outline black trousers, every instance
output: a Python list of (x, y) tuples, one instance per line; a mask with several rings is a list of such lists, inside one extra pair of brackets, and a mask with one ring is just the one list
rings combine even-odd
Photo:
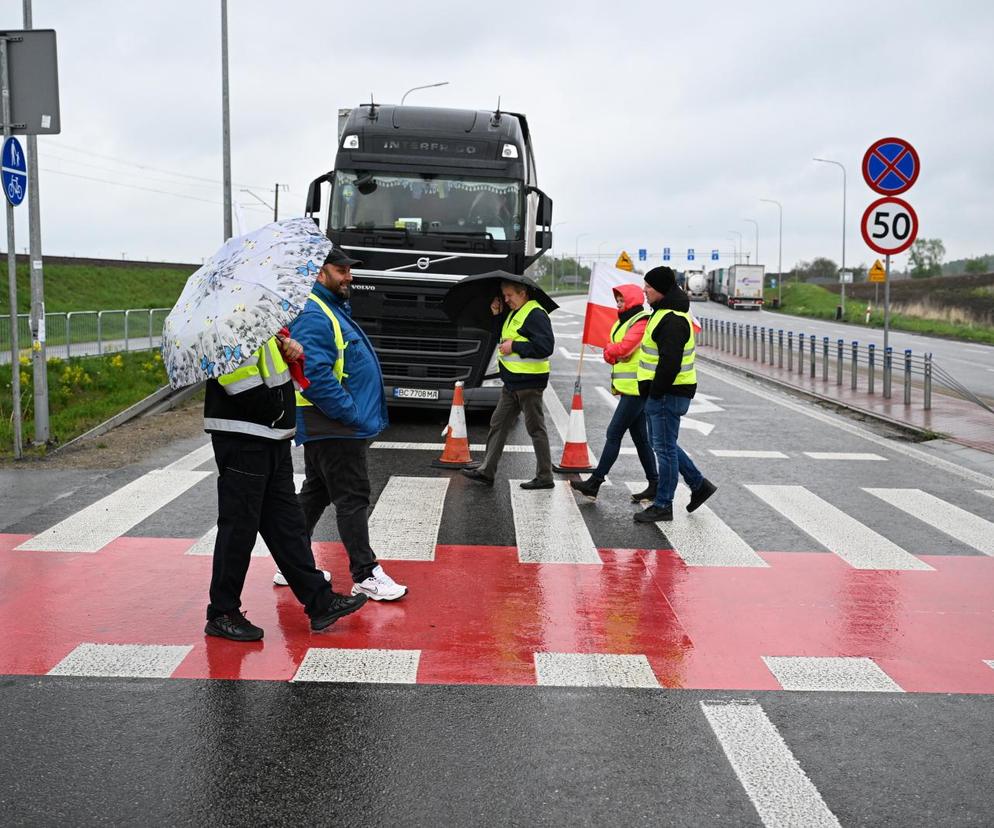
[(351, 576), (356, 584), (369, 577), (378, 562), (370, 545), (368, 523), (371, 490), (366, 459), (369, 442), (363, 439), (329, 438), (310, 441), (304, 444), (305, 468), (305, 480), (298, 497), (305, 518), (308, 537), (312, 535), (315, 526), (329, 504), (334, 503), (339, 534), (349, 556)]
[(304, 518), (296, 498), (289, 440), (273, 440), (214, 433), (212, 441), (218, 472), (218, 531), (214, 551), (208, 619), (240, 608), (240, 598), (257, 534), (261, 535), (294, 594), (311, 617), (322, 613), (330, 606), (331, 590), (323, 575), (316, 567)]

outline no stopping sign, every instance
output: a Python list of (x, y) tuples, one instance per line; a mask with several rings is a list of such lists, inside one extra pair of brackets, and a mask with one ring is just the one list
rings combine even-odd
[(919, 223), (917, 215), (911, 205), (902, 199), (890, 196), (876, 200), (868, 206), (862, 217), (861, 230), (864, 241), (875, 252), (886, 255), (894, 255), (902, 252), (910, 247), (917, 237)]

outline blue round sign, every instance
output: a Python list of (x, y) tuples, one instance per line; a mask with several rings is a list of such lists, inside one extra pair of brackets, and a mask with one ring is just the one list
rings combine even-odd
[(876, 141), (865, 153), (862, 164), (863, 177), (869, 187), (882, 195), (898, 195), (910, 189), (917, 179), (920, 172), (920, 159), (914, 147), (906, 140), (892, 137)]
[(5, 195), (9, 203), (13, 206), (18, 206), (23, 200), (27, 191), (27, 171), (25, 157), (19, 141), (14, 137), (9, 137), (3, 142), (2, 155), (0, 162), (0, 177)]

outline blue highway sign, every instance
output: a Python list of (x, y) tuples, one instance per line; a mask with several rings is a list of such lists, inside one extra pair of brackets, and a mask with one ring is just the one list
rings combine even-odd
[(711, 254), (711, 260), (714, 261), (718, 261), (719, 259), (719, 250), (717, 249), (712, 249)]
[(2, 167), (0, 167), (0, 175), (4, 192), (9, 203), (13, 206), (17, 206), (22, 202), (27, 191), (27, 174), (25, 157), (19, 141), (14, 137), (8, 137), (3, 144), (2, 153)]
[(687, 260), (692, 262), (695, 258), (695, 252), (693, 248), (689, 248), (687, 254)]
[(638, 249), (638, 257), (640, 261), (646, 261), (647, 257), (647, 250), (642, 248)]
[(664, 247), (663, 250), (663, 257), (662, 257), (664, 261), (669, 261), (671, 258), (671, 249), (668, 247)]

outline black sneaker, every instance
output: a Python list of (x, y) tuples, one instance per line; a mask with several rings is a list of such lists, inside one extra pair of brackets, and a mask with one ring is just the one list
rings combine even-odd
[(698, 508), (709, 498), (716, 492), (717, 487), (707, 479), (704, 479), (703, 483), (693, 492), (690, 500), (686, 508), (687, 512), (693, 512)]
[(485, 475), (474, 468), (460, 470), (462, 475), (470, 479), (490, 487), (494, 486), (494, 479)]
[(330, 604), (324, 612), (311, 617), (310, 624), (312, 631), (322, 631), (339, 619), (360, 609), (367, 602), (367, 595), (361, 594), (346, 596), (332, 591), (332, 596)]
[(261, 640), (264, 635), (264, 630), (252, 624), (241, 612), (236, 610), (216, 617), (207, 621), (204, 632), (208, 635), (220, 637), (235, 641), (249, 642)]
[(649, 483), (646, 489), (640, 492), (631, 495), (631, 502), (634, 503), (650, 502), (654, 501), (657, 493), (657, 483)]
[(591, 500), (596, 500), (598, 495), (599, 488), (604, 483), (603, 479), (592, 476), (584, 481), (577, 481), (571, 480), (570, 485), (572, 489), (580, 493)]
[(535, 490), (554, 489), (556, 485), (554, 481), (543, 481), (535, 477), (534, 479), (520, 483), (520, 488), (526, 490)]
[(673, 521), (673, 515), (672, 507), (663, 508), (653, 505), (640, 512), (634, 514), (634, 522), (647, 523), (665, 521)]

